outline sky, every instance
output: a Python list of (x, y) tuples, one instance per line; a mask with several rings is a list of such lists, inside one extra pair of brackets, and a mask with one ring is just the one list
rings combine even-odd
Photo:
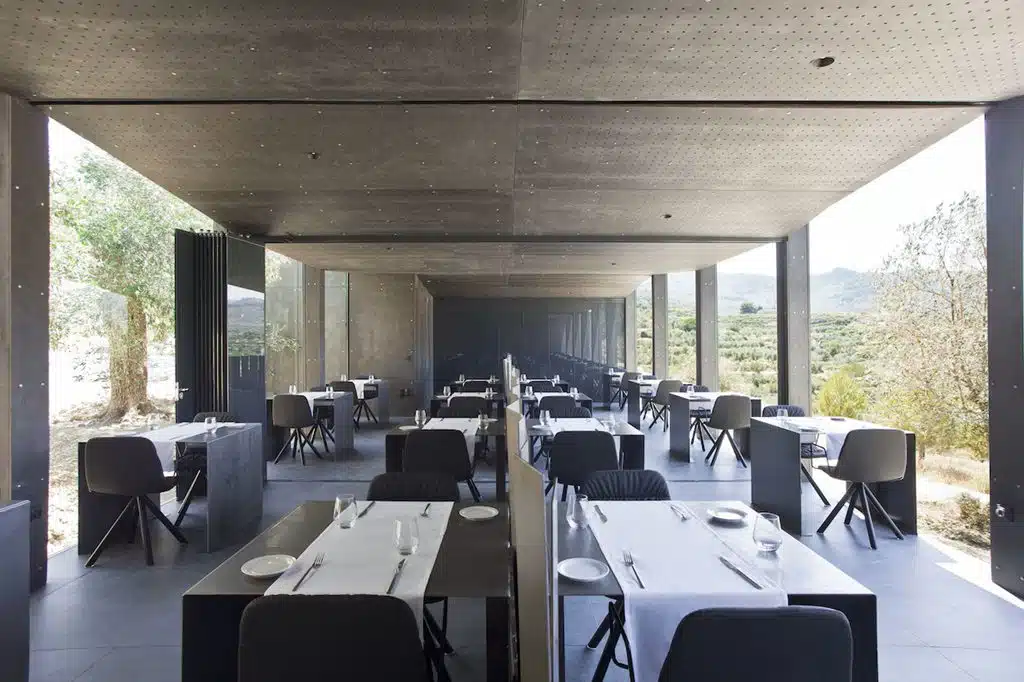
[[(974, 192), (983, 196), (985, 187), (984, 118), (980, 117), (837, 202), (810, 222), (810, 269), (812, 274), (827, 272), (839, 267), (860, 271), (867, 271), (879, 267), (883, 259), (897, 244), (897, 226), (926, 218), (939, 203), (955, 200), (965, 192)], [(768, 244), (719, 264), (721, 272), (775, 275), (775, 244)], [(51, 163), (70, 159), (92, 144), (55, 122), (50, 122)]]
[[(862, 271), (872, 270), (880, 266), (884, 257), (898, 244), (897, 229), (899, 225), (917, 221), (930, 215), (938, 204), (955, 200), (967, 191), (985, 196), (984, 119), (979, 117), (962, 128), (829, 207), (810, 223), (810, 268), (812, 275), (827, 272), (839, 267)], [(719, 264), (719, 272), (775, 275), (775, 246), (771, 243)]]

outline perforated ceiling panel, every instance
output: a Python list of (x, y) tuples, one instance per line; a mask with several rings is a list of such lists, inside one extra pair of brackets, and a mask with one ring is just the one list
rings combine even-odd
[(33, 0), (0, 4), (0, 88), (34, 99), (300, 100), (445, 99), (507, 99), (515, 97), (520, 50), (521, 4), (518, 0), (258, 0), (215, 0), (201, 3), (181, 0)]
[[(777, 0), (527, 0), (525, 9), (521, 98), (683, 100), (991, 101), (1024, 93), (1024, 3), (1019, 0), (891, 0), (881, 3), (864, 0), (781, 1)], [(829, 56), (835, 60), (829, 67), (817, 68), (812, 62)]]

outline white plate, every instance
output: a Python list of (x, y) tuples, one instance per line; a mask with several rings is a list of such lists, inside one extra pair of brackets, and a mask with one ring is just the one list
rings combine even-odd
[(253, 578), (262, 579), (277, 578), (295, 563), (296, 559), (290, 555), (268, 555), (255, 558), (248, 561), (241, 567), (241, 571), (246, 575)]
[(415, 425), (404, 425), (399, 427), (400, 430), (405, 431), (417, 430), (417, 429), (421, 428)]
[(586, 583), (599, 581), (608, 575), (609, 569), (607, 565), (600, 561), (589, 558), (572, 558), (561, 561), (557, 567), (557, 572), (562, 576), (572, 581)]
[(742, 509), (730, 507), (721, 506), (713, 508), (708, 511), (708, 517), (710, 522), (724, 525), (739, 526), (746, 525), (748, 513)]
[(459, 511), (460, 516), (468, 520), (475, 521), (479, 521), (488, 520), (496, 517), (499, 513), (496, 508), (482, 505), (477, 505), (464, 508)]

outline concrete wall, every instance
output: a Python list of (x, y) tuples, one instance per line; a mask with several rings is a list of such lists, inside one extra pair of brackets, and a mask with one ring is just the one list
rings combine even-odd
[(433, 391), (434, 377), (433, 367), (434, 361), (434, 336), (433, 332), (434, 320), (434, 299), (417, 275), (414, 288), (415, 302), (415, 342), (414, 346), (416, 379), (415, 392), (417, 406), (423, 409), (428, 409), (431, 395)]
[[(416, 277), (412, 275), (379, 275), (360, 273), (349, 273), (349, 363), (351, 376), (373, 374), (389, 381), (391, 414), (395, 416), (411, 416), (420, 404), (420, 396), (416, 395), (417, 376), (415, 358), (416, 338)], [(411, 395), (402, 396), (403, 390)]]

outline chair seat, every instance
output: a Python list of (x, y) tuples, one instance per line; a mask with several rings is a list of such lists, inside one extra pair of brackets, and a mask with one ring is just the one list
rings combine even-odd
[(805, 443), (801, 445), (801, 459), (810, 459), (823, 458), (827, 459), (827, 452), (822, 446), (809, 443)]

